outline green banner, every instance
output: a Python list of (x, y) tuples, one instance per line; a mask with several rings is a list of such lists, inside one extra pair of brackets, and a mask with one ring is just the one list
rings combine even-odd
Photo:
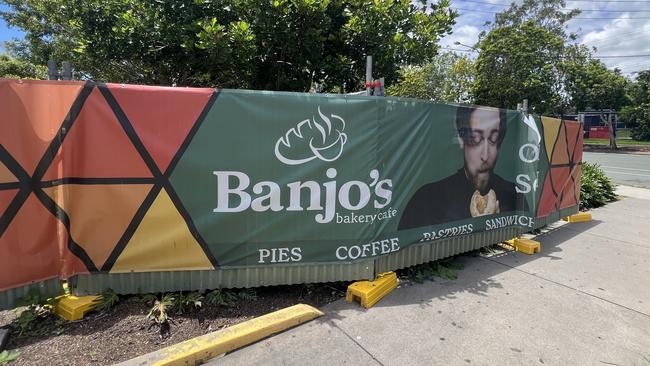
[(541, 120), (518, 112), (485, 107), (459, 106), (404, 99), (355, 97), (236, 91), (222, 91), (211, 108), (170, 176), (171, 183), (205, 243), (220, 266), (234, 266), (349, 261), (371, 258), (396, 251), (415, 243), (514, 226), (530, 230), (534, 229), (544, 179), (548, 174), (549, 161)]

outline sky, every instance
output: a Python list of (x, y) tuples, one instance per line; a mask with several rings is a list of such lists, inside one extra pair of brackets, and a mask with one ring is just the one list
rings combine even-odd
[[(650, 69), (650, 0), (637, 1), (629, 0), (567, 0), (567, 9), (581, 8), (582, 13), (569, 22), (569, 31), (578, 34), (578, 43), (597, 48), (593, 55), (603, 61), (610, 69), (619, 68), (625, 75), (633, 77), (639, 71)], [(468, 46), (473, 46), (477, 41), (478, 35), (484, 28), (484, 22), (494, 19), (494, 13), (506, 9), (511, 2), (507, 0), (452, 0), (452, 7), (458, 9), (460, 15), (451, 35), (444, 37), (440, 43), (444, 48), (462, 50), (471, 50), (468, 47), (454, 44), (458, 42)]]
[[(25, 34), (19, 30), (15, 28), (9, 28), (2, 18), (0, 18), (0, 53), (4, 52), (4, 43), (14, 38), (22, 38)], [(0, 4), (0, 11), (5, 11), (9, 9), (5, 4)]]
[[(633, 77), (638, 71), (650, 69), (650, 0), (567, 0), (567, 9), (579, 8), (584, 12), (569, 22), (569, 31), (579, 34), (578, 42), (591, 47), (596, 47), (595, 56), (600, 59), (610, 68), (619, 68), (625, 75)], [(477, 42), (478, 35), (484, 28), (484, 23), (494, 18), (494, 13), (507, 8), (510, 0), (452, 0), (452, 7), (458, 9), (460, 15), (451, 35), (444, 37), (440, 43), (444, 48), (470, 51), (468, 47), (454, 44), (458, 42), (471, 47)], [(24, 33), (17, 29), (10, 27), (0, 18), (0, 52), (2, 52), (4, 42), (13, 38), (22, 38)], [(6, 5), (0, 5), (0, 11), (7, 10)]]

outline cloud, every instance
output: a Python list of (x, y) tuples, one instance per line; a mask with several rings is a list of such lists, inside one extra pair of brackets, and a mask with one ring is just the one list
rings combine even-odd
[(464, 24), (466, 25), (458, 24), (454, 27), (452, 34), (441, 39), (440, 44), (443, 48), (465, 49), (470, 50), (466, 47), (461, 45), (456, 45), (455, 42), (459, 42), (464, 45), (470, 46), (474, 46), (478, 40), (478, 36), (481, 31), (479, 27), (472, 25)]
[[(605, 24), (601, 29), (591, 31), (585, 34), (580, 43), (597, 48), (595, 55), (627, 55), (650, 54), (650, 19), (629, 19), (637, 17), (628, 13), (623, 14)], [(609, 68), (618, 68), (622, 70), (624, 74), (633, 74), (641, 70), (650, 69), (650, 57), (641, 57), (627, 58), (622, 57), (618, 58), (600, 58)]]
[[(635, 2), (620, 3), (612, 2), (605, 2), (579, 3), (568, 1), (567, 8), (578, 8), (582, 10), (581, 14), (568, 23), (568, 32), (577, 33), (581, 44), (598, 47), (596, 55), (623, 55), (650, 54), (650, 19), (633, 19), (635, 18), (650, 17), (650, 12), (647, 3)], [(462, 11), (453, 30), (452, 34), (441, 39), (440, 43), (443, 48), (465, 48), (453, 43), (457, 41), (469, 45), (474, 45), (477, 41), (479, 32), (485, 28), (483, 23), (494, 19), (491, 14), (478, 11), (500, 11), (507, 8), (508, 2), (501, 0), (482, 0), (493, 5), (478, 6), (474, 3), (457, 0), (454, 4), (461, 8), (477, 9), (478, 12)], [(632, 58), (604, 58), (600, 59), (609, 67), (621, 69), (624, 74), (632, 75), (641, 70), (650, 69), (650, 57), (636, 57)], [(586, 18), (614, 18), (612, 19), (584, 19)]]

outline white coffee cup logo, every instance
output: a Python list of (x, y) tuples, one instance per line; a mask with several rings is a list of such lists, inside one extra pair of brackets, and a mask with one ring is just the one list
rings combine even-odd
[[(282, 162), (288, 165), (299, 165), (317, 159), (328, 162), (334, 161), (339, 158), (343, 151), (343, 147), (347, 141), (347, 135), (343, 132), (345, 128), (345, 121), (340, 116), (333, 114), (328, 117), (322, 113), (319, 105), (318, 110), (319, 119), (315, 117), (301, 121), (276, 142), (275, 147), (275, 156)], [(292, 151), (302, 148), (306, 142), (310, 150), (303, 149), (302, 156), (295, 156), (287, 157)]]

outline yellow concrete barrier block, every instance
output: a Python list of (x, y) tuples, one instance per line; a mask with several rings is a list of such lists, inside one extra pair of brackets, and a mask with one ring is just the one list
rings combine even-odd
[(533, 240), (522, 238), (514, 238), (513, 241), (514, 246), (517, 251), (530, 255), (535, 253), (539, 253), (541, 248), (541, 243)]
[(581, 212), (574, 215), (564, 218), (564, 221), (575, 223), (576, 222), (588, 222), (592, 221), (592, 217), (591, 213), (587, 212)]
[(82, 319), (85, 314), (94, 308), (96, 302), (101, 296), (82, 296), (80, 297), (72, 295), (65, 295), (60, 298), (55, 307), (54, 312), (65, 320), (73, 321)]
[(497, 247), (498, 246), (505, 250), (512, 250), (516, 249), (514, 243), (516, 238), (515, 238), (499, 243), (497, 243)]
[(346, 300), (350, 302), (355, 300), (359, 301), (362, 307), (366, 308), (370, 308), (385, 296), (397, 287), (397, 275), (393, 272), (387, 272), (378, 275), (374, 281), (359, 281), (349, 285), (346, 295)]
[(255, 342), (274, 334), (306, 322), (323, 315), (321, 311), (311, 306), (303, 304), (298, 304), (229, 327), (225, 329), (194, 338), (124, 362), (119, 364), (123, 366), (145, 366), (154, 365), (161, 366), (190, 365), (199, 365), (210, 359)]

